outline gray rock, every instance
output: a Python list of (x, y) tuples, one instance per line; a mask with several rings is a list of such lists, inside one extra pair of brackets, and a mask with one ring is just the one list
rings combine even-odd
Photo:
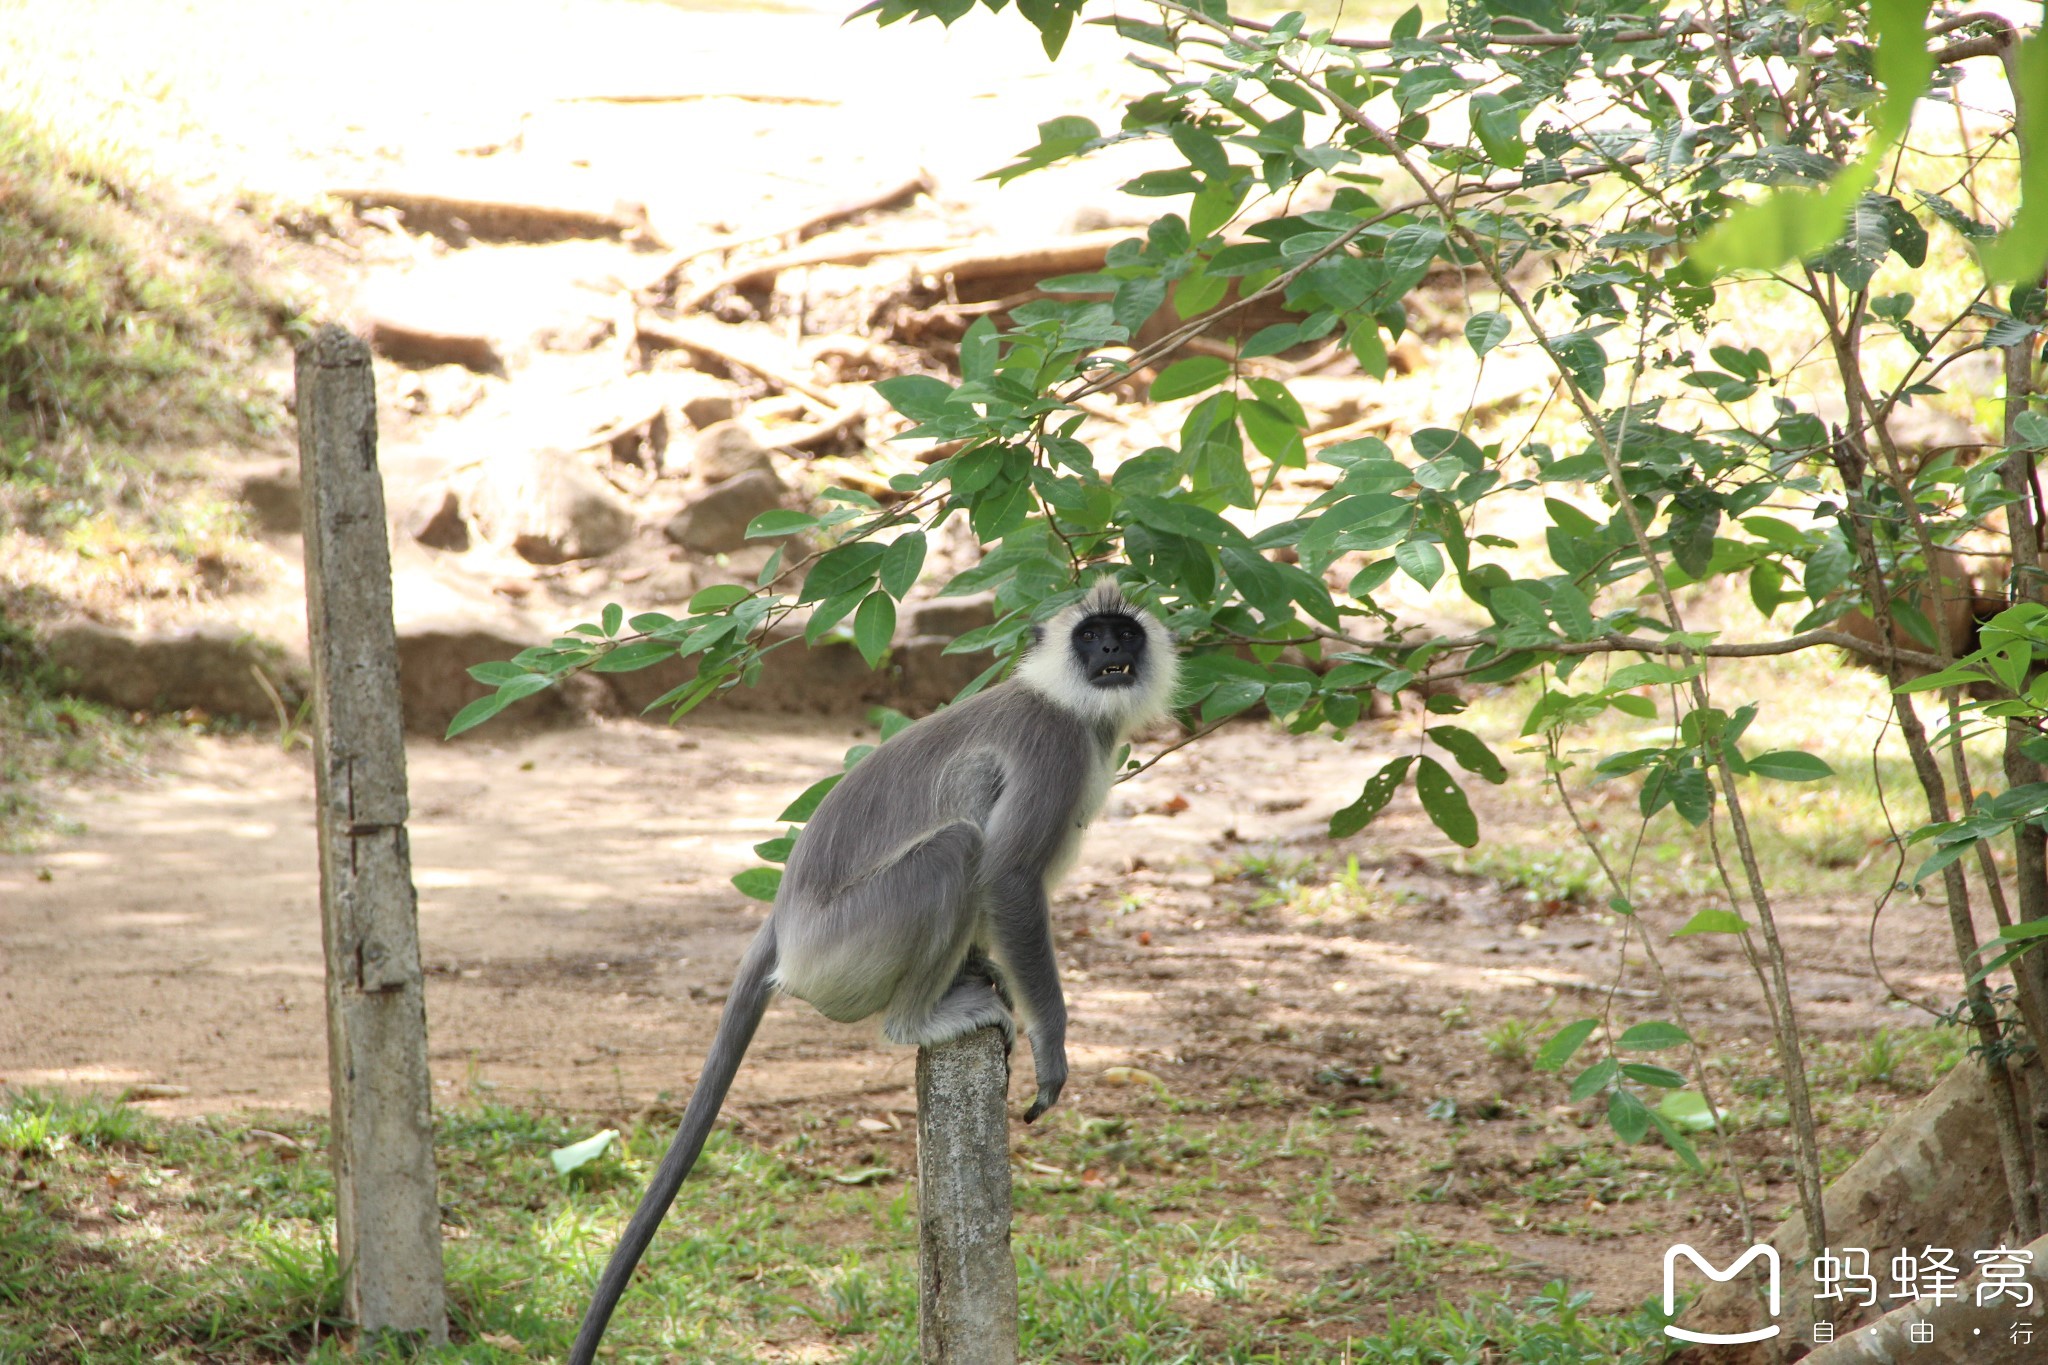
[(249, 507), (253, 522), (259, 531), (274, 534), (297, 534), (302, 528), (301, 484), (299, 463), (296, 457), (264, 463), (245, 472), (238, 490), (239, 500)]
[(753, 471), (772, 471), (773, 461), (753, 427), (737, 421), (721, 421), (701, 431), (693, 443), (689, 473), (699, 484), (716, 485)]
[(260, 668), (280, 693), (287, 707), (294, 710), (311, 688), (302, 666), (288, 660), (281, 646), (234, 627), (216, 624), (162, 632), (136, 632), (83, 621), (59, 625), (46, 636), (46, 654), (73, 694), (129, 711), (177, 711), (195, 709), (214, 717), (275, 721), (277, 710), (253, 671)]
[(406, 531), (418, 542), (431, 548), (459, 552), (469, 549), (470, 529), (463, 512), (461, 497), (453, 486), (441, 485), (424, 489), (407, 512), (404, 522)]
[(722, 482), (694, 496), (669, 522), (664, 531), (669, 540), (692, 552), (707, 555), (733, 552), (748, 544), (744, 530), (755, 517), (780, 505), (784, 487), (771, 470), (754, 469)]
[[(462, 707), (491, 690), (469, 677), (467, 669), (481, 663), (509, 660), (536, 641), (518, 639), (477, 622), (451, 619), (401, 623), (397, 637), (399, 688), (404, 728), (409, 732), (440, 735)], [(613, 705), (609, 690), (594, 677), (582, 674), (515, 704), (491, 724), (496, 727), (559, 723), (579, 720), (594, 710), (610, 710)]]
[(719, 423), (730, 421), (735, 415), (737, 408), (735, 397), (730, 391), (722, 390), (697, 394), (683, 401), (680, 406), (684, 415), (697, 430), (704, 431)]
[(473, 513), (484, 532), (532, 563), (549, 564), (599, 557), (627, 543), (636, 523), (632, 510), (610, 484), (565, 451), (543, 450), (509, 453), (487, 461), (473, 496)]
[(931, 599), (903, 603), (900, 614), (899, 634), (907, 637), (940, 636), (950, 639), (994, 623), (993, 594), (984, 593), (969, 596)]

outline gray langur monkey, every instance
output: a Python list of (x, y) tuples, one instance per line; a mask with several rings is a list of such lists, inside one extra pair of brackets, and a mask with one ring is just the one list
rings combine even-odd
[(1166, 714), (1176, 686), (1179, 661), (1167, 629), (1104, 579), (1048, 621), (1012, 679), (920, 721), (876, 748), (830, 791), (794, 843), (771, 914), (745, 954), (678, 1131), (602, 1274), (570, 1356), (571, 1365), (589, 1365), (618, 1300), (706, 1139), (767, 1005), (778, 991), (806, 1000), (831, 1019), (847, 1023), (881, 1016), (883, 1034), (897, 1043), (931, 1047), (992, 1024), (1014, 1041), (1013, 1003), (1030, 1040), (1038, 1091), (1023, 1118), (1030, 1123), (1055, 1103), (1067, 1078), (1066, 1016), (1049, 921), (1048, 892), (1076, 855), (1081, 833), (1107, 797), (1116, 751), (1133, 730)]

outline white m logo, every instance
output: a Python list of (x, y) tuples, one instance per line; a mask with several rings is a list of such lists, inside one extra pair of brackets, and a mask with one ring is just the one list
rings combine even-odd
[[(1768, 1267), (1768, 1304), (1770, 1315), (1775, 1318), (1780, 1310), (1780, 1262), (1775, 1247), (1756, 1244), (1724, 1270), (1718, 1270), (1688, 1244), (1676, 1244), (1666, 1251), (1663, 1264), (1663, 1308), (1667, 1315), (1675, 1312), (1676, 1291), (1674, 1269), (1681, 1254), (1714, 1282), (1730, 1281), (1753, 1261), (1763, 1257)], [(1737, 1344), (1761, 1341), (1776, 1336), (1782, 1329), (1775, 1323), (1767, 1327), (1747, 1332), (1722, 1334), (1694, 1332), (1674, 1325), (1665, 1326), (1666, 1336), (1683, 1341), (1707, 1344)]]

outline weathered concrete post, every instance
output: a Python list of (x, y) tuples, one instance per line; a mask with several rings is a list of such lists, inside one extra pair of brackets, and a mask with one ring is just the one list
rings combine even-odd
[(917, 1065), (921, 1356), (926, 1365), (1015, 1365), (1019, 1342), (1016, 1271), (1011, 1249), (1012, 1190), (1009, 1160), (1008, 1059), (999, 1030), (988, 1026), (954, 1042), (920, 1050)]
[(339, 1254), (348, 1271), (347, 1312), (363, 1330), (420, 1333), (436, 1344), (447, 1339), (417, 911), (405, 824), (408, 811), (385, 510), (376, 456), (376, 407), (369, 349), (363, 342), (331, 324), (298, 349), (295, 374), (303, 491), (308, 618), (315, 691), (315, 759)]

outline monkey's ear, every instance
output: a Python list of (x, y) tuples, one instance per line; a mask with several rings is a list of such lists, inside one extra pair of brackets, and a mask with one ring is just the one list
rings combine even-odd
[(1035, 649), (1043, 643), (1045, 634), (1044, 626), (1034, 623), (1030, 628), (1031, 634), (1029, 649)]

